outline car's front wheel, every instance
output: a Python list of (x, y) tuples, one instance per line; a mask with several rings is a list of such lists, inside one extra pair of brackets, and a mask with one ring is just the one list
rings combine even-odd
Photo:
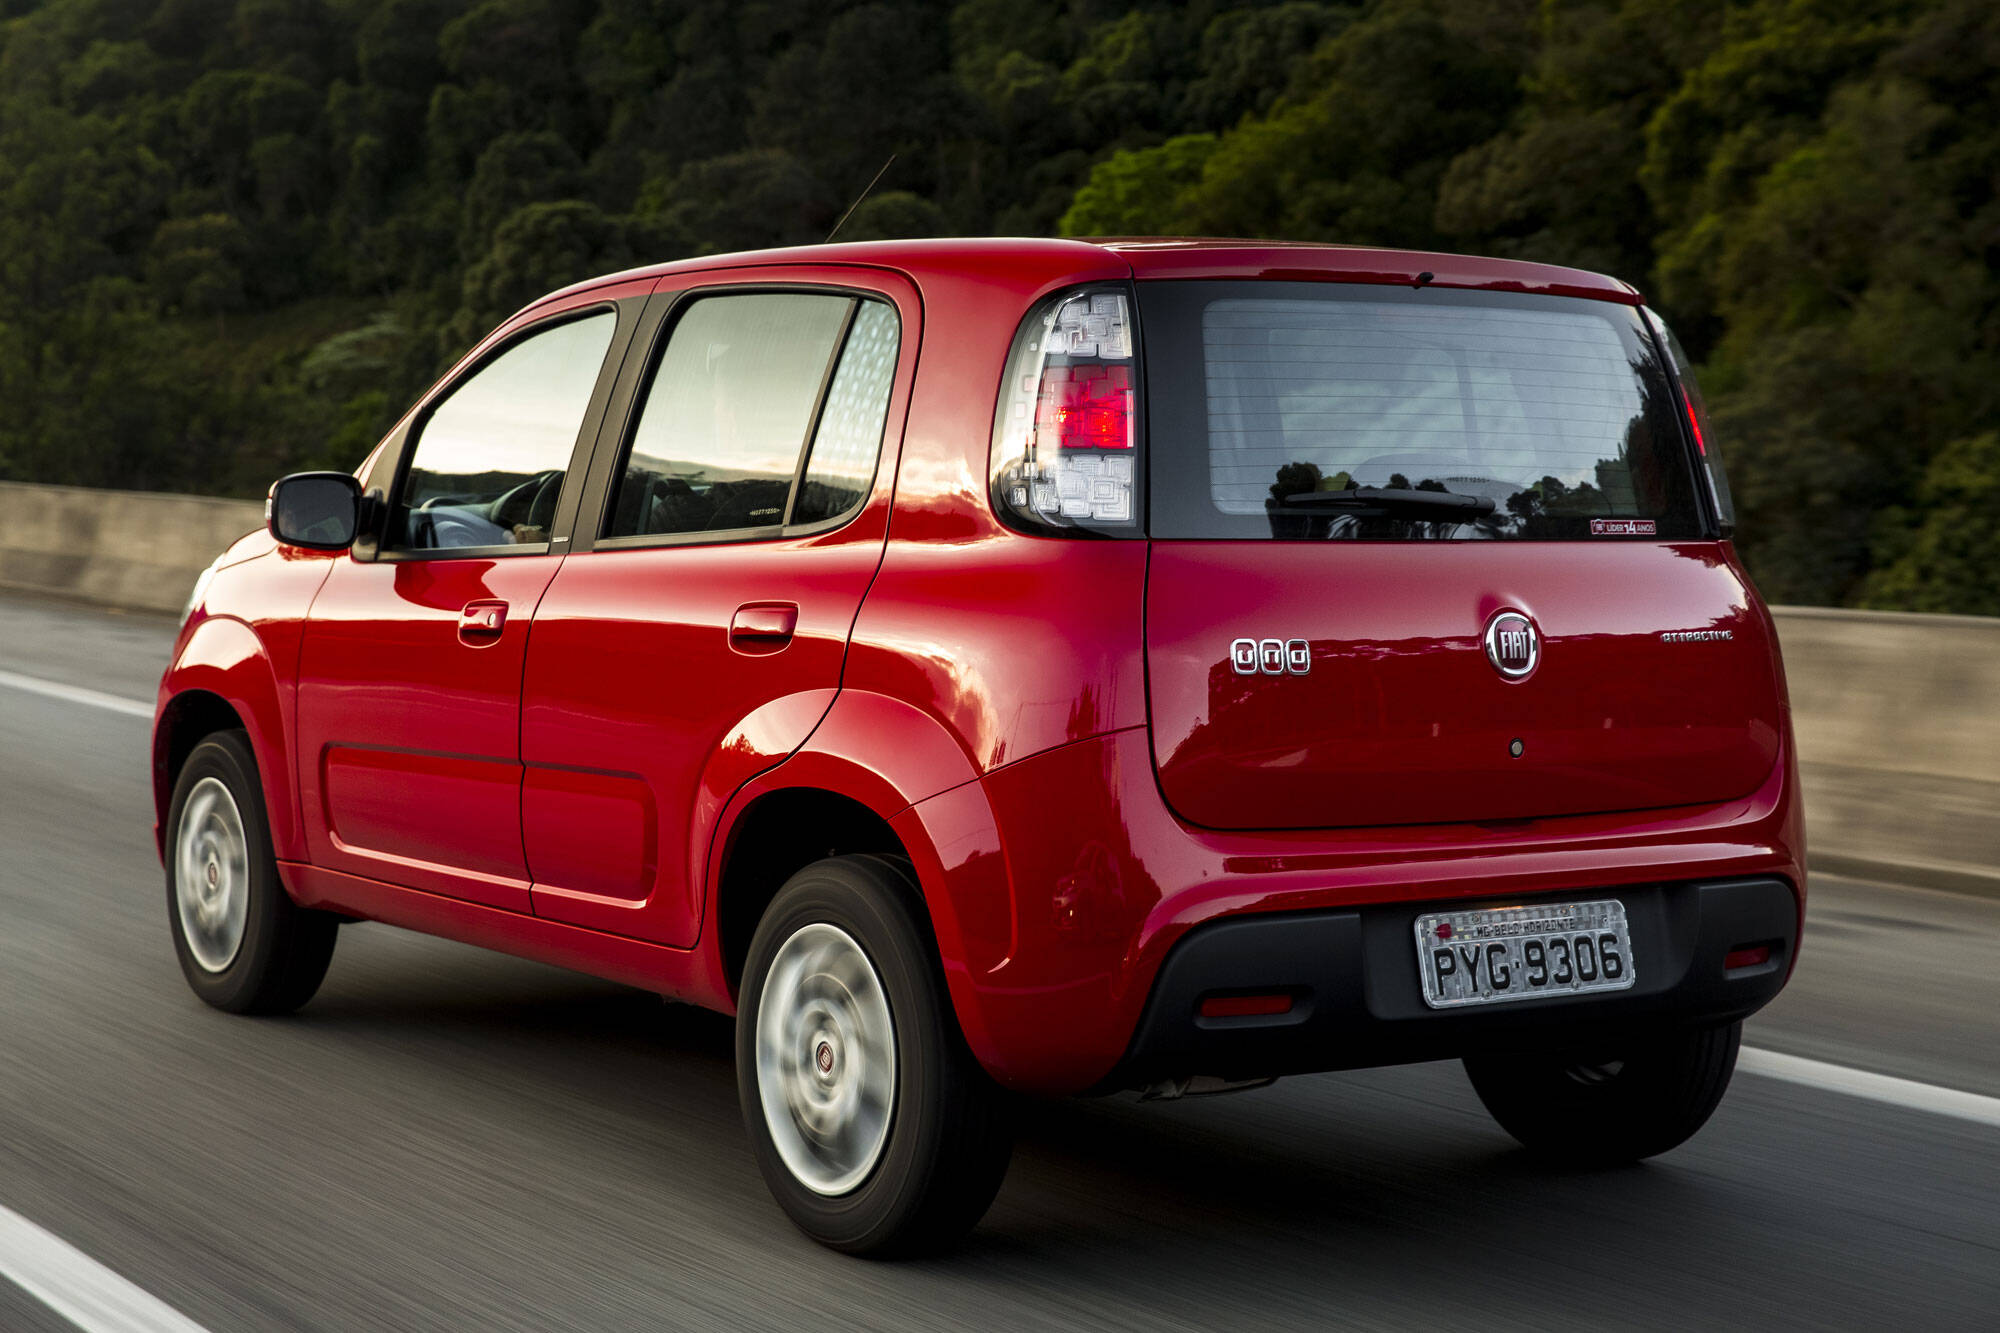
[(974, 1060), (959, 1033), (919, 911), (921, 899), (906, 862), (878, 856), (842, 856), (815, 863), (792, 876), (765, 913), (751, 945), (741, 989), (736, 1047), (740, 1100), (757, 1163), (775, 1197), (798, 1227), (819, 1242), (852, 1254), (883, 1255), (939, 1250), (958, 1240), (987, 1210), (1005, 1173), (1012, 1145), (1003, 1095)]
[(1740, 1044), (1741, 1022), (1719, 1027), (1673, 1032), (1636, 1039), (1620, 1049), (1581, 1054), (1470, 1056), (1463, 1062), (1476, 1092), (1499, 1125), (1537, 1156), (1566, 1165), (1597, 1166), (1627, 1163), (1662, 1153), (1685, 1142), (1707, 1122), (1729, 1086)]
[(236, 1013), (284, 1013), (297, 1008), (313, 996), (327, 971), (339, 921), (327, 913), (301, 908), (292, 901), (278, 877), (254, 755), (243, 732), (229, 731), (210, 736), (195, 747), (179, 772), (168, 813), (166, 835), (166, 878), (170, 927), (182, 970), (191, 990), (213, 1007)]

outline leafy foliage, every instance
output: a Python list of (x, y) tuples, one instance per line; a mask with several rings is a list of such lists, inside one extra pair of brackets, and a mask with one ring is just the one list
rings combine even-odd
[(1643, 284), (1700, 360), (1742, 511), (1742, 548), (1768, 595), (1786, 600), (2000, 613), (2000, 288), (2000, 9), (1986, 0), (1197, 0), (960, 0), (0, 0), (0, 437), (0, 476), (253, 494), (287, 467), (351, 464), (439, 371), (496, 322), (546, 289), (635, 262), (819, 239), (892, 152), (896, 166), (842, 228), (849, 239), (965, 233), (1240, 234), (1471, 250), (1598, 268)]

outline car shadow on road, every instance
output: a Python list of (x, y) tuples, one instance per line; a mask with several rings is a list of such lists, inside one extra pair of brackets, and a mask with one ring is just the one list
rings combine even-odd
[[(1855, 1264), (1852, 1221), (1830, 1220), (1808, 1164), (1769, 1117), (1726, 1107), (1701, 1139), (1650, 1164), (1607, 1171), (1552, 1171), (1536, 1165), (1490, 1122), (1455, 1065), (1294, 1078), (1242, 1096), (1142, 1104), (1130, 1097), (1022, 1103), (1015, 1165), (990, 1215), (959, 1250), (937, 1259), (861, 1268), (798, 1237), (764, 1196), (742, 1141), (732, 1066), (733, 1021), (622, 987), (474, 951), (384, 939), (385, 949), (355, 950), (318, 1000), (271, 1038), (361, 1051), (422, 1070), (435, 1098), (454, 1097), (460, 1078), (476, 1083), (485, 1116), (510, 1117), (547, 1171), (615, 1183), (678, 1225), (753, 1237), (776, 1289), (847, 1274), (928, 1307), (1043, 1309), (1059, 1295), (1066, 1316), (1121, 1325), (1146, 1308), (1217, 1326), (1239, 1310), (1282, 1311), (1296, 1323), (1363, 1301), (1373, 1323), (1434, 1318), (1438, 1296), (1481, 1274), (1483, 1311), (1533, 1323), (1538, 1293), (1596, 1283), (1660, 1311), (1678, 1310), (1700, 1278), (1765, 1281), (1771, 1292), (1815, 1279), (1838, 1290)], [(633, 1262), (656, 1262), (665, 1244), (639, 1252), (653, 1219), (632, 1224)]]

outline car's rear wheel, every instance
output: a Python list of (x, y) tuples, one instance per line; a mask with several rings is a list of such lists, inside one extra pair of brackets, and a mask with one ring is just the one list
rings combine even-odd
[(1719, 1027), (1667, 1033), (1636, 1040), (1622, 1049), (1567, 1055), (1501, 1055), (1469, 1057), (1463, 1062), (1477, 1094), (1500, 1126), (1536, 1155), (1561, 1164), (1598, 1166), (1631, 1162), (1664, 1152), (1685, 1142), (1704, 1125), (1722, 1099), (1733, 1073), (1741, 1035), (1741, 1022)]
[(959, 1240), (983, 1216), (999, 1187), (1011, 1152), (1011, 1131), (1002, 1094), (973, 1059), (955, 1023), (907, 863), (887, 857), (842, 856), (815, 863), (793, 875), (765, 913), (750, 948), (741, 990), (736, 1045), (741, 1107), (759, 1168), (784, 1211), (812, 1238), (844, 1252), (878, 1256), (940, 1250)]
[(272, 850), (261, 785), (247, 736), (238, 730), (211, 735), (195, 747), (180, 771), (169, 808), (166, 832), (166, 879), (170, 927), (183, 973), (196, 995), (216, 1008), (235, 1013), (279, 1013), (294, 1010), (313, 996), (326, 973), (337, 934), (337, 917), (296, 906), (281, 883)]

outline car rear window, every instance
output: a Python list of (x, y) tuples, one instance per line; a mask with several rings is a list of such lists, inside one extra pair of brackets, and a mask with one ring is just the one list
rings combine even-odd
[(1324, 540), (1696, 538), (1702, 535), (1689, 459), (1669, 383), (1636, 309), (1593, 300), (1504, 293), (1319, 283), (1182, 281), (1138, 284), (1147, 370), (1152, 536), (1172, 538)]

